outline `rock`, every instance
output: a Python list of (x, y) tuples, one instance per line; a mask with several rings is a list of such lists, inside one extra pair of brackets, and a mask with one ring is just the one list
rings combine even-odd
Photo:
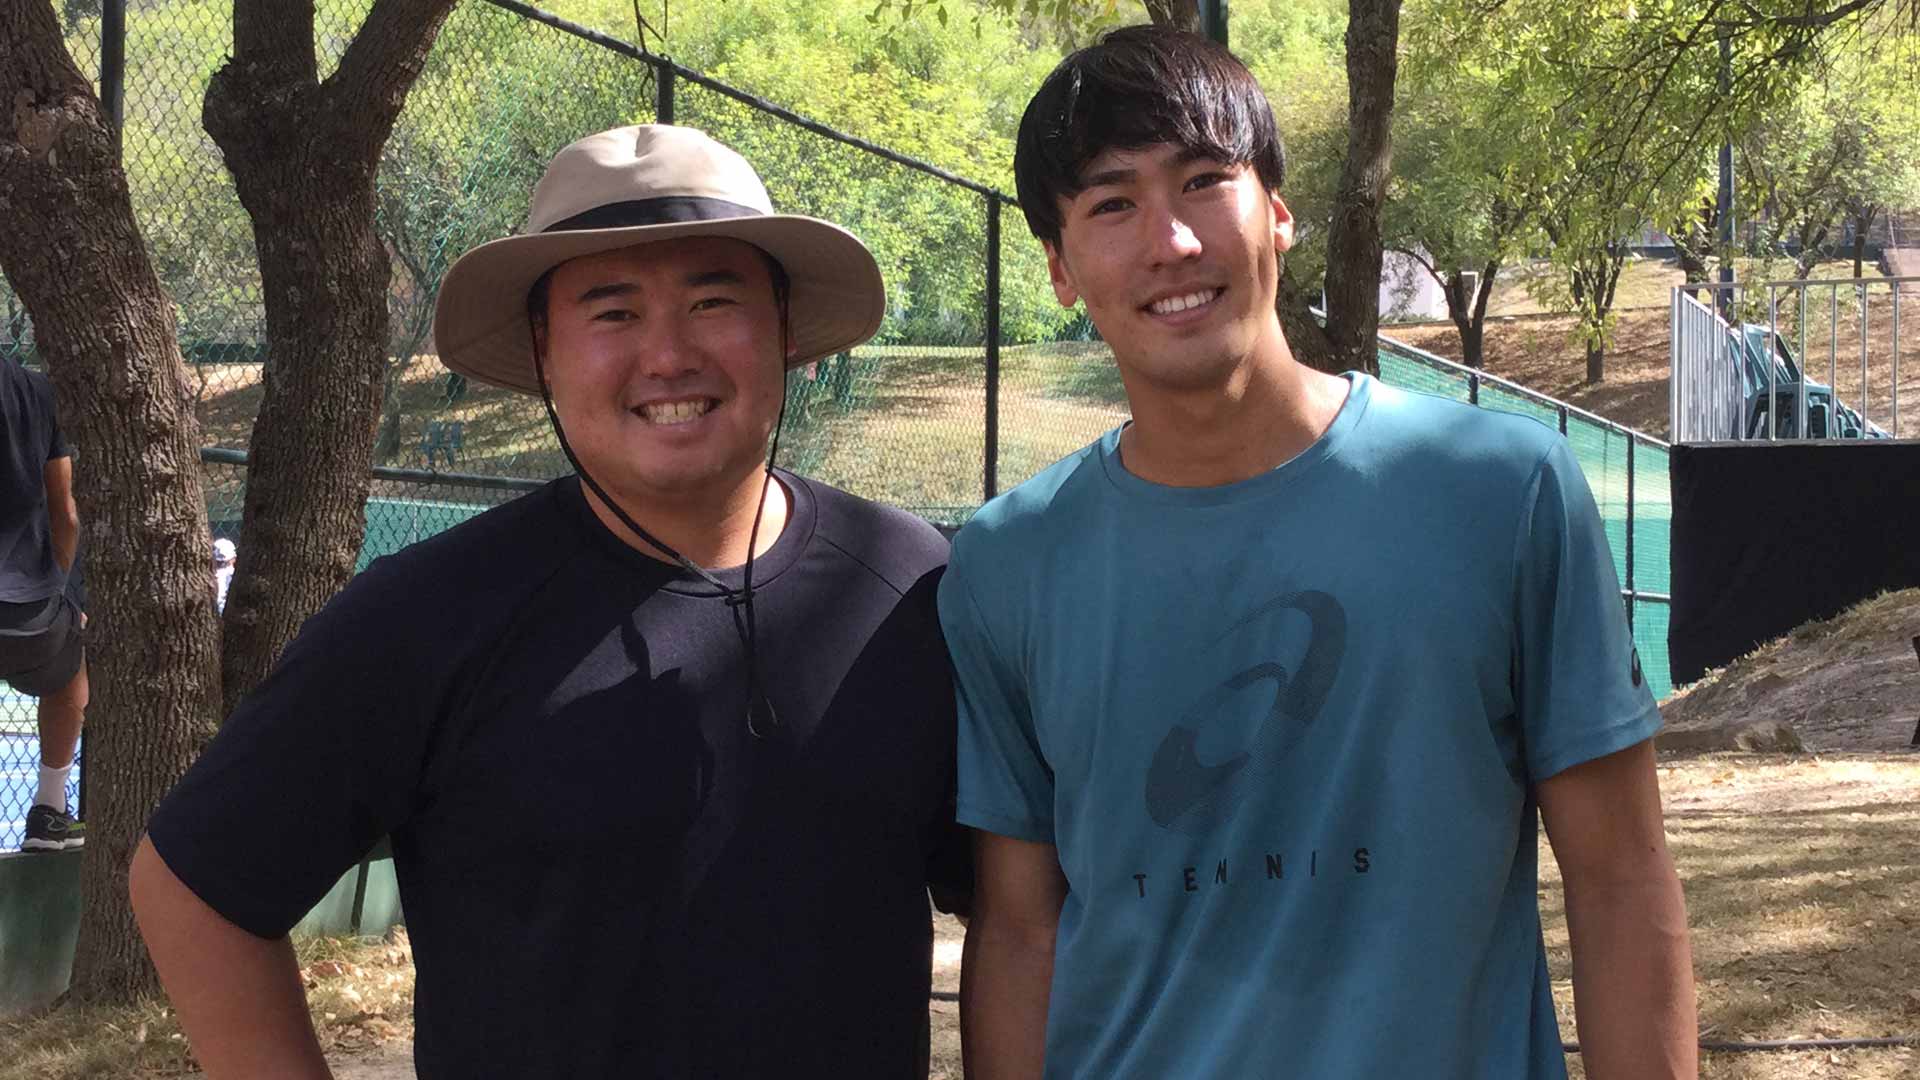
[(1774, 719), (1702, 728), (1663, 731), (1656, 736), (1655, 745), (1658, 752), (1703, 753), (1722, 751), (1739, 751), (1773, 753), (1804, 753), (1804, 747), (1796, 731), (1788, 724)]

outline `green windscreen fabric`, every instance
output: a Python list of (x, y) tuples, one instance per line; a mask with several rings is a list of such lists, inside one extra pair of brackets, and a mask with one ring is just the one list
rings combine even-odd
[[(1645, 675), (1656, 698), (1664, 699), (1672, 690), (1667, 651), (1670, 583), (1669, 541), (1671, 506), (1666, 447), (1645, 435), (1569, 412), (1564, 432), (1593, 493), (1602, 520)], [(1471, 369), (1405, 347), (1384, 337), (1379, 356), (1381, 381), (1395, 387), (1461, 401), (1475, 400)], [(1529, 416), (1557, 430), (1561, 426), (1562, 403), (1482, 380), (1476, 396), (1479, 407)]]

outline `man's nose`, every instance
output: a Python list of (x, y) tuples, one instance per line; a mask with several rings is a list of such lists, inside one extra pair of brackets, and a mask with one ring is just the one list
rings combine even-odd
[(641, 374), (651, 378), (669, 379), (699, 372), (703, 366), (700, 351), (694, 347), (684, 319), (677, 317), (655, 318), (645, 332), (636, 336), (635, 345), (637, 353), (635, 366)]
[(1193, 230), (1177, 213), (1166, 211), (1157, 215), (1152, 223), (1153, 257), (1156, 264), (1172, 263), (1196, 257), (1201, 253), (1202, 247), (1199, 239)]

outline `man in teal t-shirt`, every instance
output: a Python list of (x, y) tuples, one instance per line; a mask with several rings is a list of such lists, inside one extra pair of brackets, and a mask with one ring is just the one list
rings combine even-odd
[(978, 894), (962, 1005), (970, 1076), (1090, 1078), (1560, 1078), (1566, 1076), (1536, 905), (1536, 823), (1544, 817), (1565, 882), (1581, 1039), (1591, 1080), (1694, 1076), (1696, 1030), (1683, 898), (1664, 840), (1651, 742), (1660, 715), (1643, 681), (1594, 500), (1566, 443), (1542, 424), (1309, 370), (1293, 360), (1274, 310), (1279, 258), (1294, 227), (1277, 193), (1284, 165), (1270, 110), (1256, 83), (1225, 49), (1175, 31), (1134, 27), (1069, 57), (1041, 88), (1022, 121), (1015, 165), (1021, 199), (1063, 305), (1081, 301), (1115, 354), (1134, 420), (984, 508), (958, 537), (939, 602), (960, 685), (959, 819), (977, 830)]

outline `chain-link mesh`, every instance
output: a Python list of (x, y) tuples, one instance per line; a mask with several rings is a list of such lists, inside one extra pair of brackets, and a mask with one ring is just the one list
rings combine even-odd
[[(960, 524), (993, 492), (1010, 488), (1125, 419), (1125, 397), (1109, 350), (1082, 315), (1055, 303), (1042, 255), (1012, 202), (798, 124), (683, 76), (672, 84), (673, 121), (705, 129), (754, 163), (778, 208), (844, 224), (870, 244), (889, 288), (885, 323), (871, 343), (799, 369), (790, 375), (781, 463), (862, 496), (909, 509), (939, 523)], [(393, 256), (389, 361), (360, 566), (514, 497), (517, 489), (566, 471), (538, 399), (470, 383), (442, 368), (433, 352), (430, 321), (442, 275), (464, 250), (519, 228), (540, 171), (559, 148), (590, 131), (655, 120), (660, 77), (651, 63), (594, 40), (482, 1), (460, 5), (446, 23), (384, 151), (378, 175), (377, 228)], [(136, 214), (175, 310), (199, 420), (210, 450), (204, 478), (212, 535), (238, 542), (248, 446), (266, 360), (263, 308), (250, 224), (199, 114), (208, 81), (230, 52), (231, 0), (132, 4), (126, 35), (125, 162)], [(1629, 601), (1644, 663), (1657, 693), (1666, 694), (1667, 488), (1664, 448), (1640, 441), (1628, 500), (1624, 432), (1576, 415), (1565, 429), (1600, 503), (1621, 578), (1642, 595)], [(1557, 402), (1485, 384), (1459, 366), (1389, 344), (1380, 355), (1387, 383), (1560, 422)], [(14, 846), (36, 776), (33, 702), (10, 693), (0, 699), (0, 851)], [(321, 0), (316, 21), (324, 76), (356, 32), (372, 0)], [(13, 291), (0, 280), (0, 357), (36, 363), (31, 326)], [(68, 14), (68, 47), (90, 77), (99, 77), (100, 18)], [(989, 403), (990, 357), (997, 353), (998, 392)], [(438, 479), (402, 478), (396, 470), (436, 470)]]
[(1463, 366), (1383, 336), (1379, 356), (1382, 381), (1395, 386), (1533, 418), (1564, 433), (1593, 494), (1620, 581), (1644, 675), (1656, 698), (1665, 698), (1672, 690), (1667, 651), (1670, 590), (1669, 536), (1672, 517), (1666, 446), (1651, 438), (1591, 416), (1542, 395), (1500, 383)]

